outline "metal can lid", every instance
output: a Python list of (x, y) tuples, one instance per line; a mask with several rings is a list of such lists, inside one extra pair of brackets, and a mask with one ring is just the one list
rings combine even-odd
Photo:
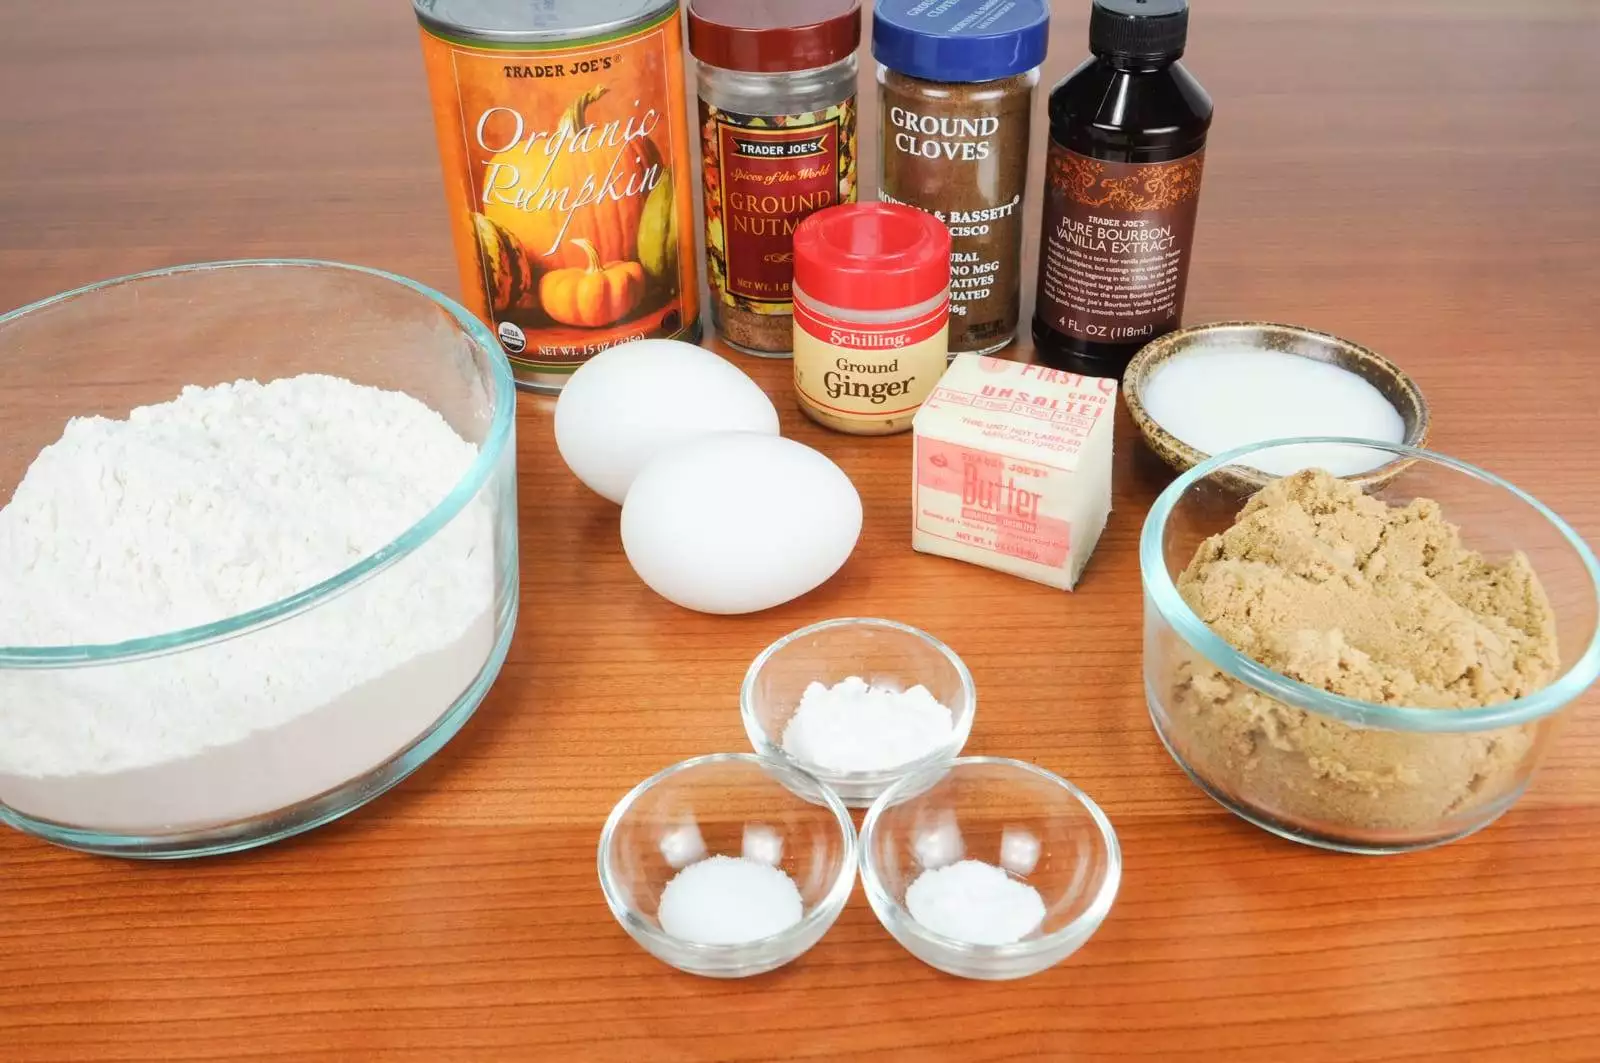
[(828, 66), (854, 53), (861, 41), (861, 0), (690, 0), (688, 9), (689, 49), (698, 60), (711, 66), (729, 70), (762, 73), (782, 73)]
[(1046, 0), (1023, 0), (997, 5), (991, 0), (947, 0), (931, 5), (924, 0), (879, 0), (874, 9), (873, 48), (875, 57), (888, 68), (914, 78), (951, 83), (978, 83), (1010, 77), (1040, 67), (1046, 56), (1049, 40), (1050, 9)]
[(952, 239), (948, 228), (929, 213), (907, 206), (883, 203), (841, 204), (812, 214), (797, 228), (794, 238), (794, 284), (808, 299), (839, 308), (857, 310), (891, 310), (914, 307), (949, 289)]
[(440, 36), (490, 44), (526, 44), (535, 46), (612, 38), (649, 25), (678, 10), (680, 0), (585, 0), (581, 4), (564, 0), (537, 0), (509, 3), (504, 0), (413, 0), (414, 11), (425, 28)]

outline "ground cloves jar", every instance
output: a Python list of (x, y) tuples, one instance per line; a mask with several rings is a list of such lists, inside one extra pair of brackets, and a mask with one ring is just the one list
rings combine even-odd
[(782, 355), (793, 349), (793, 239), (797, 226), (814, 211), (856, 200), (856, 104), (861, 15), (859, 0), (691, 0), (688, 11), (690, 51), (696, 59), (702, 148), (708, 276), (714, 324), (724, 339), (739, 350), (761, 355)]
[(924, 209), (947, 225), (952, 235), (950, 353), (993, 353), (1013, 342), (1020, 318), (1023, 198), (1027, 182), (1032, 103), (1049, 40), (1048, 0), (1018, 0), (998, 5), (992, 0), (879, 0), (874, 12), (873, 51), (879, 63), (881, 154), (879, 199)]

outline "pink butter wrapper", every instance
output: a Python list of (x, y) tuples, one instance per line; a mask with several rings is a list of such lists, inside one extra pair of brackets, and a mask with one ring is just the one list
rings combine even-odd
[(1074, 588), (1103, 530), (1111, 510), (1111, 464), (1117, 382), (965, 353), (957, 357), (914, 419), (913, 545), (918, 551), (965, 561), (1062, 589)]

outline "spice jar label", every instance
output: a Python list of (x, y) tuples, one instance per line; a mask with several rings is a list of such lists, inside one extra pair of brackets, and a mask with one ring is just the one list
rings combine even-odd
[(1203, 166), (1203, 151), (1164, 164), (1130, 164), (1091, 159), (1052, 141), (1046, 185), (1044, 244), (1040, 253), (1039, 316), (1053, 328), (1069, 336), (1095, 342), (1115, 342), (1153, 338), (1176, 328), (1180, 320)]
[(880, 422), (915, 411), (936, 386), (947, 365), (948, 301), (915, 321), (876, 326), (840, 320), (803, 301), (795, 304), (794, 362), (796, 387), (804, 401), (842, 421), (866, 424)]
[(723, 304), (749, 313), (788, 316), (792, 311), (793, 235), (800, 222), (816, 211), (855, 199), (855, 102), (853, 98), (826, 110), (786, 116), (755, 116), (726, 111), (702, 101), (700, 108), (706, 199), (706, 234), (711, 291)]
[(1019, 320), (1023, 197), (1027, 178), (1033, 74), (982, 85), (938, 85), (935, 92), (916, 79), (890, 73), (883, 77), (881, 128), (883, 168), (879, 198), (927, 210), (949, 227), (952, 237), (951, 351), (985, 353), (1000, 349), (1013, 340)]
[(698, 336), (699, 295), (693, 245), (692, 153), (686, 108), (681, 29), (676, 5), (667, 5), (653, 22), (607, 40), (513, 45), (438, 35), (425, 25), (421, 35), (466, 306), (492, 326), (520, 379), (561, 381), (592, 355), (619, 342), (640, 338)]

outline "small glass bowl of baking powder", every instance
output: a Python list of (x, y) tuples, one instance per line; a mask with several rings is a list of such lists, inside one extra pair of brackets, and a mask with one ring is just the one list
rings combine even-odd
[(598, 850), (599, 879), (610, 911), (628, 934), (654, 957), (686, 973), (719, 978), (741, 978), (768, 972), (795, 960), (814, 946), (835, 922), (853, 890), (857, 871), (857, 836), (848, 810), (836, 795), (802, 772), (742, 752), (698, 757), (673, 765), (639, 784), (616, 804), (603, 829)]
[(1069, 782), (1035, 765), (1004, 758), (971, 757), (900, 780), (882, 794), (865, 817), (860, 838), (862, 878), (868, 901), (882, 926), (915, 957), (943, 972), (972, 979), (1007, 980), (1037, 974), (1063, 961), (1086, 943), (1108, 915), (1120, 886), (1122, 863), (1119, 843), (1109, 820), (1093, 800)]
[(866, 808), (896, 780), (950, 763), (961, 752), (972, 730), (977, 704), (974, 680), (962, 660), (944, 643), (915, 627), (884, 619), (839, 618), (804, 627), (773, 643), (752, 662), (741, 689), (741, 717), (755, 753), (780, 764), (800, 770), (826, 784), (851, 808)]

